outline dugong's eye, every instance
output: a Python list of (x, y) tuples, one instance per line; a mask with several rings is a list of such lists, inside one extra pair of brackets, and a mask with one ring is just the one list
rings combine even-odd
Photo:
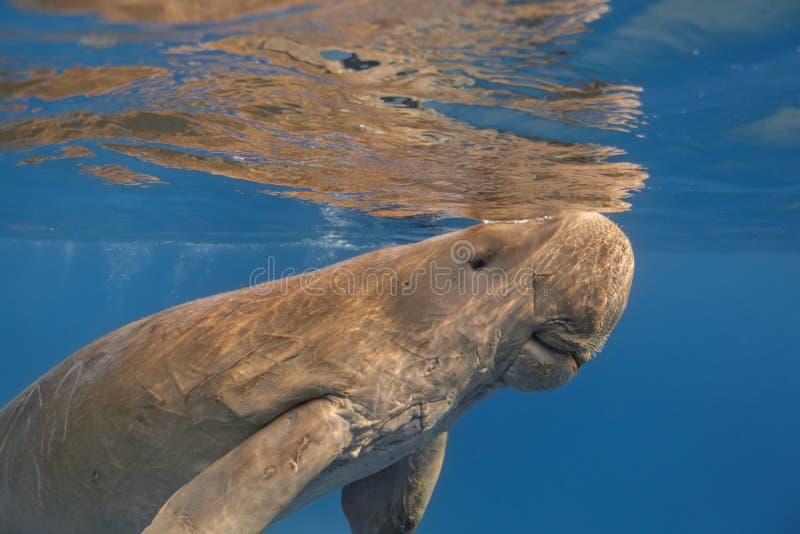
[(477, 270), (482, 268), (486, 266), (486, 261), (483, 257), (479, 257), (474, 259), (469, 262), (470, 265), (473, 270)]
[(478, 270), (483, 268), (487, 266), (494, 258), (496, 254), (494, 250), (487, 250), (480, 253), (476, 254), (469, 262), (470, 267), (474, 270)]

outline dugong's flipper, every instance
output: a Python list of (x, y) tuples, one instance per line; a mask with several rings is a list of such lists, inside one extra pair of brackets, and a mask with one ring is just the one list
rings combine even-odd
[(431, 442), (402, 459), (379, 472), (345, 486), (342, 491), (342, 505), (353, 534), (397, 534), (413, 532), (420, 521), (431, 496), (443, 463), (447, 434), (443, 432)]
[(205, 533), (220, 532), (257, 533), (262, 531), (300, 492), (307, 484), (335, 459), (350, 442), (351, 436), (348, 423), (337, 414), (334, 403), (325, 399), (317, 399), (301, 405), (282, 415), (215, 462), (178, 490), (162, 507), (145, 532), (149, 534), (160, 533)]

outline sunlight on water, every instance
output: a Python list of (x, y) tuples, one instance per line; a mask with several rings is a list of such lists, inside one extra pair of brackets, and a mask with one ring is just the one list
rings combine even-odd
[[(427, 213), (494, 220), (523, 219), (558, 210), (620, 211), (627, 208), (626, 196), (642, 187), (646, 175), (640, 166), (620, 160), (621, 150), (611, 146), (573, 142), (550, 135), (552, 122), (565, 127), (631, 131), (640, 119), (639, 87), (613, 84), (570, 64), (570, 55), (588, 24), (608, 11), (604, 1), (553, 1), (545, 4), (436, 2), (346, 2), (309, 7), (277, 17), (264, 17), (203, 31), (189, 31), (187, 42), (138, 42), (145, 65), (83, 66), (87, 58), (76, 56), (65, 65), (4, 72), (0, 86), (9, 114), (0, 127), (0, 142), (11, 149), (49, 148), (48, 157), (64, 157), (65, 144), (93, 141), (107, 149), (165, 167), (186, 169), (276, 186), (264, 192), (354, 208), (385, 216), (403, 216)], [(153, 11), (152, 2), (98, 3), (111, 20), (152, 20), (201, 22), (202, 12), (176, 1)], [(542, 120), (542, 136), (523, 136), (469, 124), (447, 114), (458, 107), (485, 108), (517, 113), (519, 121)], [(123, 170), (77, 162), (86, 171), (119, 183), (151, 185), (160, 177), (123, 176)], [(252, 1), (234, 5), (228, 15), (251, 12)], [(169, 32), (156, 30), (153, 41), (165, 38)], [(69, 2), (52, 6), (70, 10)]]

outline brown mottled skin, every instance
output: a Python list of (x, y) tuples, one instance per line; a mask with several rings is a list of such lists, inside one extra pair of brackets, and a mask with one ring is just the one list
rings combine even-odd
[[(627, 239), (615, 225), (598, 214), (568, 214), (526, 223), (480, 225), (415, 244), (379, 250), (324, 269), (311, 279), (298, 277), (197, 300), (131, 323), (83, 348), (26, 389), (0, 412), (0, 532), (23, 532), (256, 532), (316, 497), (344, 485), (344, 507), (354, 532), (410, 532), (420, 520), (441, 466), (446, 431), (460, 414), (488, 393), (507, 385), (524, 390), (546, 389), (564, 383), (600, 347), (625, 308), (633, 270), (633, 256)], [(398, 273), (396, 291), (364, 275), (375, 270)], [(507, 292), (489, 287), (487, 273), (508, 273)], [(527, 271), (537, 274), (518, 285), (510, 277)], [(369, 283), (346, 287), (344, 273)], [(458, 250), (467, 242), (470, 254), (465, 259)], [(435, 276), (432, 264), (450, 271)]]

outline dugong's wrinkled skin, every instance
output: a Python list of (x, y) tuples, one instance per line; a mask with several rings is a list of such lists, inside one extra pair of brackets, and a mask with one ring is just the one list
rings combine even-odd
[(408, 532), (418, 523), (440, 470), (447, 428), (477, 400), (506, 385), (523, 390), (549, 389), (569, 380), (602, 344), (625, 308), (634, 262), (629, 242), (615, 225), (599, 214), (569, 214), (526, 223), (481, 225), (413, 244), (379, 250), (327, 268), (309, 278), (300, 276), (197, 300), (129, 324), (83, 348), (25, 390), (0, 412), (0, 531), (5, 532), (193, 532), (255, 532), (320, 495), (344, 485), (343, 505), (354, 532)]

